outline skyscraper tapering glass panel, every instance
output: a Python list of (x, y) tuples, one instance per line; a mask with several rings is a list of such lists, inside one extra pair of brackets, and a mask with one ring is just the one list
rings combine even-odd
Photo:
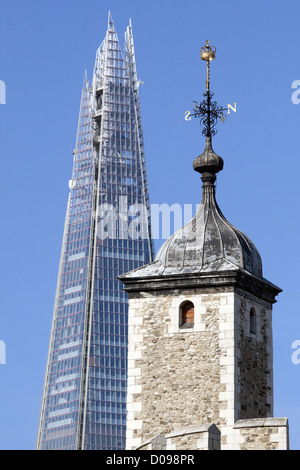
[(116, 450), (125, 448), (126, 420), (127, 351), (127, 295), (117, 277), (121, 274), (150, 262), (153, 257), (153, 245), (151, 239), (149, 200), (138, 92), (139, 84), (137, 77), (131, 22), (125, 34), (124, 52), (121, 49), (111, 15), (109, 14), (107, 34), (97, 52), (92, 84), (85, 75), (82, 93), (72, 178), (69, 183), (70, 191), (67, 209), (53, 320), (37, 441), (37, 448), (51, 450), (59, 449)]

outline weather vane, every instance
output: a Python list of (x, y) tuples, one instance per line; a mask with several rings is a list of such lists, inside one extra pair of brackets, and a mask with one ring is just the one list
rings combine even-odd
[(213, 94), (210, 90), (210, 62), (215, 59), (216, 53), (216, 48), (209, 45), (208, 39), (205, 46), (200, 49), (201, 60), (206, 61), (207, 66), (206, 81), (206, 91), (203, 95), (205, 99), (199, 104), (195, 100), (194, 113), (186, 111), (185, 119), (188, 121), (193, 116), (200, 118), (200, 123), (203, 127), (202, 134), (207, 137), (211, 137), (217, 133), (215, 127), (219, 118), (224, 123), (226, 118), (225, 111), (230, 115), (230, 108), (236, 113), (236, 103), (234, 103), (235, 106), (228, 104), (226, 108), (219, 107), (216, 101), (212, 101)]

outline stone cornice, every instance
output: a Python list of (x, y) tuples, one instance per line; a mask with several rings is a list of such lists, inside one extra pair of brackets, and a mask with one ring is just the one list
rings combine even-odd
[(129, 293), (133, 292), (182, 289), (202, 289), (207, 288), (219, 290), (226, 287), (239, 288), (252, 294), (259, 298), (271, 303), (276, 303), (275, 297), (283, 290), (263, 278), (258, 278), (240, 269), (235, 271), (231, 271), (204, 273), (182, 274), (144, 277), (138, 276), (136, 277), (123, 275), (118, 278), (124, 283), (124, 290)]

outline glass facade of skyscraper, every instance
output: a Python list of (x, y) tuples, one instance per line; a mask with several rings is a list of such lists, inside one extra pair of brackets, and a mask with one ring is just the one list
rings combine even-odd
[(150, 262), (153, 257), (153, 245), (151, 239), (149, 200), (138, 92), (139, 82), (137, 78), (131, 23), (126, 31), (124, 50), (121, 49), (112, 19), (109, 13), (107, 34), (97, 52), (93, 78), (91, 85), (85, 76), (81, 101), (76, 146), (74, 150), (74, 164), (67, 210), (54, 312), (37, 443), (37, 449), (57, 449), (116, 450), (125, 448), (126, 422), (127, 350), (127, 295), (123, 290), (123, 284), (116, 278), (121, 274)]

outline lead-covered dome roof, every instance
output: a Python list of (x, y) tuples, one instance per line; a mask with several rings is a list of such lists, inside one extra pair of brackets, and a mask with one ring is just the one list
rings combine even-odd
[(227, 271), (243, 270), (258, 278), (262, 278), (262, 263), (260, 255), (256, 247), (247, 236), (228, 222), (222, 213), (216, 201), (215, 194), (215, 185), (216, 175), (223, 167), (223, 159), (212, 150), (211, 137), (207, 137), (204, 152), (194, 160), (193, 166), (195, 171), (200, 172), (203, 185), (202, 199), (198, 209), (193, 219), (174, 234), (164, 243), (158, 252), (154, 262), (127, 273), (125, 277), (150, 277), (179, 275), (191, 273), (221, 273)]
[(221, 271), (231, 269), (235, 267), (243, 269), (257, 277), (262, 277), (262, 265), (261, 258), (257, 249), (250, 239), (226, 220), (216, 201), (215, 194), (215, 185), (216, 173), (223, 169), (223, 160), (212, 150), (211, 138), (207, 136), (205, 149), (203, 154), (196, 158), (193, 165), (194, 170), (202, 174), (203, 188), (202, 200), (197, 212), (192, 220), (173, 235), (163, 244), (156, 257), (155, 261), (160, 261), (164, 267), (182, 272), (195, 271)]
[(155, 261), (160, 261), (170, 274), (172, 270), (178, 273), (201, 271), (222, 271), (236, 268), (242, 268), (257, 277), (262, 277), (262, 265), (261, 258), (258, 251), (255, 246), (247, 236), (229, 223), (223, 215), (215, 200), (214, 194), (210, 194), (200, 205), (196, 214), (192, 220), (173, 235), (162, 245), (156, 257)]

